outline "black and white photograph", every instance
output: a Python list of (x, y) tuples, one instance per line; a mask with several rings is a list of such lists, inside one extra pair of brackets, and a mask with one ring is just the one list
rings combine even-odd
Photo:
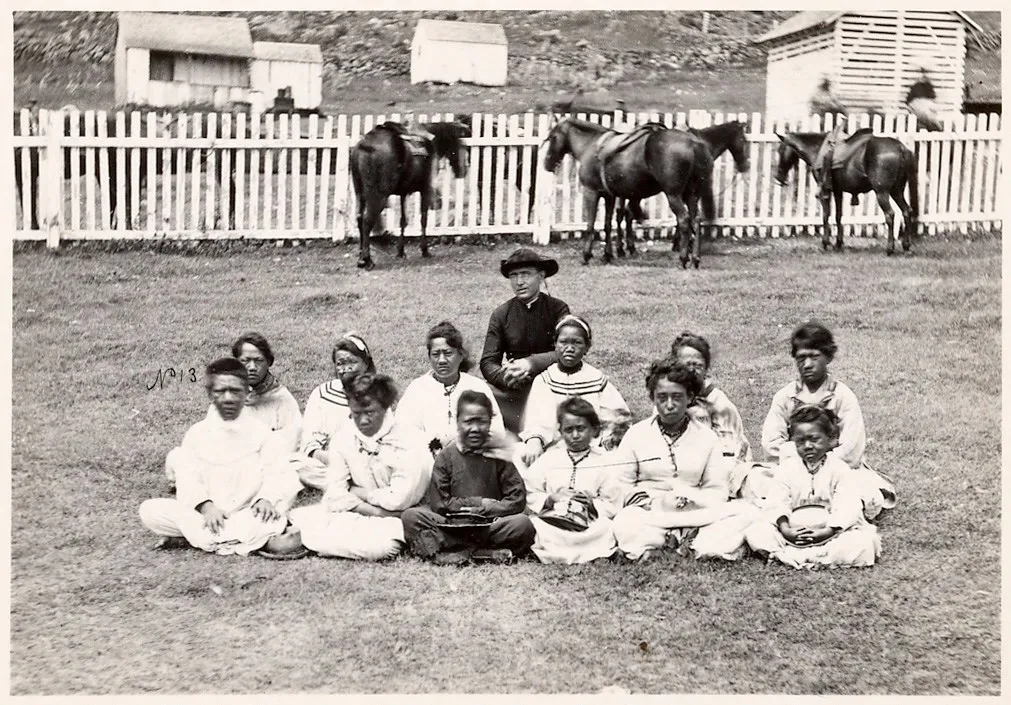
[(810, 10), (672, 8), (668, 5), (426, 9), (403, 3), (291, 10), (215, 1), (200, 10), (142, 3), (99, 10), (20, 6), (10, 14), (13, 34), (10, 208), (10, 696), (591, 694), (613, 703), (644, 695), (1001, 696), (1002, 338), (1002, 12), (927, 8)]

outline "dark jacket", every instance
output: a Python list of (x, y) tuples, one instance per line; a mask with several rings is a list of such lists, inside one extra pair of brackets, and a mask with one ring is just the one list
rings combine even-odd
[(558, 320), (570, 311), (566, 303), (542, 292), (529, 308), (515, 297), (495, 309), (490, 318), (483, 351), (480, 361), (480, 368), (483, 376), (491, 385), (504, 391), (509, 390), (504, 381), (504, 373), (502, 367), (503, 354), (509, 359), (529, 358), (532, 366), (530, 381), (524, 388), (528, 389), (535, 376), (557, 361), (557, 355), (554, 351), (554, 328)]
[(511, 462), (478, 454), (463, 454), (455, 442), (451, 442), (435, 459), (428, 500), (431, 509), (441, 514), (470, 507), (476, 508), (481, 507), (481, 500), (487, 498), (495, 501), (487, 508), (478, 509), (478, 513), (491, 517), (506, 516), (523, 513), (526, 503), (526, 494), (524, 481), (515, 467)]

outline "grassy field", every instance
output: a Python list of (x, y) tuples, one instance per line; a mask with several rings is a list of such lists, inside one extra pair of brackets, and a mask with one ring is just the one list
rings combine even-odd
[(588, 359), (610, 375), (640, 418), (649, 411), (641, 371), (684, 328), (705, 334), (715, 347), (715, 374), (742, 412), (753, 446), (773, 392), (794, 377), (787, 339), (794, 324), (815, 315), (835, 330), (841, 351), (831, 370), (855, 389), (869, 429), (868, 459), (897, 480), (900, 505), (880, 523), (885, 555), (873, 569), (808, 573), (747, 559), (740, 564), (700, 563), (666, 554), (645, 565), (435, 567), (407, 558), (375, 565), (314, 558), (288, 563), (212, 556), (189, 550), (155, 552), (136, 515), (141, 500), (166, 493), (163, 457), (207, 408), (201, 385), (177, 378), (151, 390), (159, 368), (200, 368), (243, 330), (259, 329), (275, 346), (275, 370), (300, 401), (329, 374), (327, 355), (334, 337), (351, 327), (364, 333), (381, 368), (403, 384), (424, 371), (423, 336), (441, 318), (454, 320), (478, 354), (489, 312), (509, 294), (496, 266), (511, 247), (438, 246), (427, 262), (412, 248), (405, 263), (381, 252), (371, 274), (356, 270), (354, 246), (212, 250), (190, 255), (69, 249), (58, 256), (36, 251), (18, 252), (13, 261), (13, 399), (11, 682), (12, 694), (468, 692), (590, 692), (616, 687), (637, 693), (999, 694), (1000, 686), (1001, 243), (999, 238), (921, 240), (911, 257), (885, 258), (881, 241), (852, 241), (844, 254), (823, 254), (814, 239), (708, 243), (700, 271), (682, 271), (661, 243), (623, 265), (580, 267), (574, 242), (547, 248), (562, 264), (550, 290), (594, 323), (596, 344)]

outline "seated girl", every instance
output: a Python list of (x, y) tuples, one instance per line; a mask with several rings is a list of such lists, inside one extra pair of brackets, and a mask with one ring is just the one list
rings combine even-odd
[(623, 508), (614, 516), (613, 527), (619, 548), (628, 559), (646, 559), (652, 551), (672, 542), (683, 553), (690, 547), (697, 557), (721, 557), (730, 560), (738, 558), (744, 551), (744, 530), (753, 518), (753, 507), (741, 501), (728, 502), (729, 459), (724, 458), (719, 439), (710, 428), (691, 418), (688, 408), (701, 389), (699, 377), (679, 362), (667, 359), (652, 363), (646, 378), (646, 386), (657, 413), (655, 417), (638, 422), (629, 429), (616, 452), (618, 480), (623, 490)]
[(532, 464), (525, 476), (528, 508), (537, 534), (532, 550), (543, 563), (575, 564), (610, 557), (617, 548), (610, 520), (620, 506), (621, 489), (616, 480), (611, 454), (592, 442), (600, 433), (600, 421), (592, 405), (584, 399), (569, 397), (558, 405), (557, 418), (563, 443), (553, 445)]
[(428, 486), (431, 474), (432, 458), (425, 439), (416, 430), (398, 427), (390, 410), (396, 398), (396, 388), (388, 376), (368, 373), (344, 379), (353, 426), (334, 435), (330, 442), (329, 451), (328, 484), (321, 503), (298, 508), (291, 512), (291, 522), (300, 529), (304, 546), (320, 555), (369, 560), (378, 560), (395, 556), (401, 549), (405, 540), (399, 514), (420, 502)]
[(589, 324), (578, 316), (566, 314), (555, 325), (555, 349), (560, 359), (535, 378), (527, 402), (520, 437), (524, 444), (520, 451), (520, 461), (526, 468), (553, 443), (559, 439), (556, 415), (558, 405), (566, 398), (575, 396), (590, 402), (600, 417), (602, 431), (599, 442), (606, 451), (617, 446), (621, 435), (615, 436), (615, 431), (630, 419), (629, 408), (619, 391), (600, 371), (582, 360), (592, 345), (592, 334)]
[(505, 435), (502, 416), (490, 387), (484, 380), (469, 374), (473, 364), (465, 347), (461, 333), (451, 322), (442, 321), (428, 331), (426, 344), (431, 370), (410, 383), (398, 403), (396, 417), (398, 423), (417, 430), (425, 436), (434, 455), (457, 437), (457, 408), (460, 395), (467, 390), (482, 392), (492, 401), (491, 436), (502, 439)]
[(796, 568), (824, 566), (835, 567), (872, 566), (881, 551), (877, 529), (865, 520), (858, 473), (847, 465), (834, 448), (838, 442), (839, 428), (838, 419), (833, 412), (816, 405), (801, 405), (792, 412), (789, 421), (790, 440), (798, 452), (780, 458), (779, 465), (774, 470), (763, 518), (752, 524), (746, 531), (746, 540), (752, 551)]
[(791, 338), (791, 350), (799, 375), (798, 380), (785, 386), (775, 394), (762, 431), (762, 444), (766, 453), (773, 461), (797, 455), (797, 450), (789, 438), (788, 423), (793, 410), (803, 404), (816, 404), (834, 412), (839, 421), (838, 447), (834, 451), (846, 464), (857, 471), (863, 488), (864, 513), (872, 521), (881, 511), (895, 506), (896, 498), (894, 485), (888, 478), (870, 468), (864, 458), (866, 435), (862, 412), (854, 394), (846, 385), (829, 376), (828, 367), (838, 349), (831, 332), (819, 323), (809, 322), (797, 327)]
[(340, 338), (333, 347), (331, 355), (335, 378), (316, 387), (310, 394), (306, 402), (303, 422), (301, 447), (291, 460), (304, 486), (326, 490), (326, 471), (329, 461), (329, 446), (331, 437), (351, 424), (349, 406), (342, 380), (366, 372), (375, 372), (375, 365), (367, 344), (360, 336), (350, 332)]

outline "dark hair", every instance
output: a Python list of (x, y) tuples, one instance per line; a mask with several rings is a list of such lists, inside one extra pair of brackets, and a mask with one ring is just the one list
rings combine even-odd
[(586, 419), (595, 431), (599, 431), (601, 427), (599, 416), (592, 404), (583, 398), (571, 396), (563, 400), (557, 407), (556, 416), (559, 425), (561, 425), (563, 415), (570, 415), (580, 417)]
[(797, 327), (794, 331), (791, 338), (791, 356), (795, 357), (799, 349), (810, 349), (819, 350), (831, 361), (834, 357), (838, 349), (831, 332), (823, 325), (815, 321), (810, 321)]
[(707, 369), (711, 364), (711, 350), (708, 341), (703, 337), (687, 331), (680, 334), (673, 342), (670, 350), (671, 356), (676, 356), (681, 347), (689, 347), (698, 351), (703, 356)]
[(694, 372), (675, 359), (669, 358), (654, 361), (648, 369), (645, 382), (650, 397), (652, 398), (658, 383), (662, 379), (679, 384), (693, 397), (698, 396), (702, 389), (702, 382)]
[(345, 392), (349, 400), (361, 404), (366, 403), (368, 399), (374, 399), (387, 410), (397, 401), (398, 392), (392, 378), (387, 375), (370, 372), (363, 372), (349, 377), (343, 382)]
[(592, 330), (588, 321), (584, 318), (570, 313), (564, 315), (556, 322), (554, 332), (553, 340), (556, 344), (561, 330), (566, 327), (573, 327), (579, 329), (588, 348), (592, 346)]
[(801, 423), (813, 423), (820, 427), (829, 438), (835, 440), (839, 438), (840, 424), (838, 416), (831, 410), (815, 404), (805, 404), (797, 407), (790, 415), (788, 422), (788, 434), (792, 436), (795, 426)]
[(473, 368), (473, 362), (467, 349), (464, 344), (462, 335), (458, 329), (449, 321), (442, 321), (434, 326), (428, 331), (426, 339), (426, 347), (429, 353), (431, 352), (432, 342), (434, 339), (441, 338), (445, 340), (448, 345), (461, 353), (462, 357), (462, 361), (459, 368), (460, 372), (467, 372)]
[(487, 411), (490, 419), (494, 414), (491, 401), (487, 395), (482, 392), (474, 390), (466, 390), (461, 393), (457, 403), (457, 415), (459, 416), (464, 405), (469, 404), (479, 405)]
[(352, 333), (348, 333), (335, 343), (331, 353), (332, 362), (335, 362), (336, 352), (342, 350), (348, 352), (362, 360), (366, 363), (366, 371), (372, 373), (376, 372), (375, 365), (369, 349), (364, 339), (357, 335)]
[(249, 344), (257, 348), (264, 356), (269, 367), (274, 364), (274, 356), (270, 346), (264, 336), (257, 332), (247, 332), (240, 336), (232, 345), (232, 354), (234, 358), (239, 358), (244, 344)]
[(234, 357), (225, 357), (216, 360), (208, 364), (205, 369), (206, 386), (210, 388), (212, 377), (220, 375), (228, 375), (237, 377), (241, 379), (248, 385), (249, 376), (245, 366)]

